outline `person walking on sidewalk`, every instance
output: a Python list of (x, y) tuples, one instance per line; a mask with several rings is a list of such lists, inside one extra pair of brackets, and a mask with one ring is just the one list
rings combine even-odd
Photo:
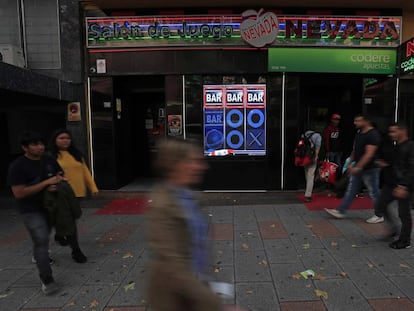
[[(98, 189), (80, 151), (76, 147), (73, 142), (71, 133), (66, 129), (57, 129), (52, 135), (48, 147), (50, 153), (57, 161), (62, 168), (65, 175), (76, 197), (80, 199), (85, 198), (88, 190), (89, 190), (92, 195), (98, 194)], [(87, 261), (87, 258), (80, 249), (77, 230), (76, 229), (74, 235), (64, 236), (55, 235), (55, 240), (63, 246), (68, 245), (72, 248), (72, 258), (79, 263), (83, 263)]]
[(306, 185), (305, 190), (304, 202), (312, 202), (312, 196), (314, 185), (315, 178), (315, 174), (318, 162), (319, 152), (321, 148), (322, 138), (321, 134), (312, 130), (307, 130), (304, 134), (305, 137), (309, 139), (311, 146), (314, 150), (314, 157), (309, 165), (305, 166), (304, 169)]
[(209, 286), (206, 280), (208, 251), (207, 244), (207, 225), (201, 213), (194, 193), (191, 189), (200, 182), (207, 166), (204, 161), (202, 148), (195, 144), (185, 140), (169, 138), (157, 141), (157, 157), (154, 164), (162, 179), (153, 189), (151, 196), (152, 204), (147, 216), (147, 231), (150, 248), (153, 254), (150, 268), (148, 288), (148, 301), (152, 311), (172, 311), (191, 310), (198, 311), (241, 310), (237, 308), (223, 306), (220, 299)]
[(59, 287), (54, 280), (48, 251), (49, 247), (49, 243), (50, 227), (48, 221), (48, 214), (43, 204), (44, 191), (56, 191), (58, 182), (65, 179), (60, 174), (62, 170), (57, 162), (51, 157), (44, 154), (45, 148), (42, 137), (36, 132), (28, 131), (23, 133), (20, 140), (20, 144), (25, 154), (19, 157), (10, 164), (8, 172), (8, 183), (17, 202), (20, 213), (24, 224), (30, 235), (33, 245), (33, 253), (41, 281), (41, 288), (44, 294), (51, 294), (57, 291)]
[[(353, 150), (350, 156), (350, 163), (355, 163), (349, 165), (347, 169), (350, 177), (346, 192), (340, 205), (335, 209), (329, 209), (325, 208), (325, 211), (334, 217), (340, 219), (345, 217), (345, 213), (352, 203), (363, 184), (367, 187), (370, 198), (374, 201), (374, 207), (379, 194), (379, 185), (380, 169), (376, 166), (375, 161), (377, 157), (377, 151), (381, 141), (381, 136), (378, 130), (374, 128), (370, 120), (366, 115), (359, 114), (354, 117), (354, 125), (358, 131), (354, 140)], [(379, 223), (384, 221), (383, 215), (376, 209), (375, 215), (366, 220), (369, 223)]]
[(383, 160), (379, 160), (379, 164), (387, 174), (384, 174), (383, 186), (377, 204), (377, 208), (384, 216), (387, 229), (387, 233), (385, 239), (394, 237), (398, 235), (398, 226), (391, 216), (387, 206), (396, 199), (398, 203), (398, 214), (401, 221), (401, 228), (398, 239), (389, 244), (390, 248), (398, 249), (409, 248), (410, 244), (412, 228), (412, 218), (410, 208), (410, 202), (414, 187), (414, 142), (409, 140), (407, 126), (401, 123), (397, 123), (389, 126), (389, 135), (392, 140), (396, 142), (392, 151), (392, 155), (387, 162)]

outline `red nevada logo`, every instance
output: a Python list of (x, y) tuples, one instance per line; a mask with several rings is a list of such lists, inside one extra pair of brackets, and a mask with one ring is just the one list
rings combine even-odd
[(414, 53), (414, 38), (409, 42), (407, 42), (406, 47), (406, 58), (407, 58), (413, 55)]

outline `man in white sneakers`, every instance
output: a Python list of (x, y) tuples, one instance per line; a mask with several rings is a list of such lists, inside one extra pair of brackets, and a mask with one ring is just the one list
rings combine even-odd
[[(343, 199), (340, 205), (335, 209), (325, 209), (325, 211), (334, 217), (340, 219), (345, 218), (345, 213), (352, 203), (356, 195), (364, 184), (368, 190), (370, 198), (374, 201), (374, 206), (379, 194), (379, 190), (380, 168), (377, 167), (375, 163), (378, 148), (381, 142), (381, 136), (378, 130), (374, 128), (371, 122), (367, 116), (360, 114), (355, 116), (354, 121), (354, 125), (358, 131), (355, 137), (354, 142), (353, 150), (350, 156), (350, 163), (356, 163), (348, 167), (348, 172), (350, 175), (349, 183)], [(369, 223), (379, 223), (384, 221), (383, 215), (375, 215), (366, 220)]]

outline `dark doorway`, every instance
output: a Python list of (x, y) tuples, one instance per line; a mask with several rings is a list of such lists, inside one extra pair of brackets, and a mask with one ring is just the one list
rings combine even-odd
[(125, 185), (132, 182), (141, 183), (151, 182), (153, 178), (152, 164), (153, 158), (156, 152), (155, 148), (155, 144), (158, 138), (165, 136), (165, 121), (164, 117), (165, 105), (165, 84), (163, 76), (136, 76), (117, 78), (114, 83), (115, 87), (114, 92), (121, 106), (117, 108), (116, 115), (116, 127), (115, 131), (116, 135), (115, 139), (117, 146), (117, 163), (120, 185)]
[[(339, 114), (342, 116), (340, 126), (343, 130), (342, 137), (344, 156), (349, 155), (352, 149), (352, 144), (355, 132), (354, 130), (353, 119), (356, 114), (363, 111), (362, 101), (363, 93), (363, 76), (359, 75), (317, 74), (303, 74), (300, 80), (300, 105), (303, 110), (301, 114), (303, 113), (302, 132), (307, 127), (311, 127), (315, 130), (321, 133), (330, 121), (330, 116), (335, 113)], [(322, 152), (324, 151), (322, 145)]]

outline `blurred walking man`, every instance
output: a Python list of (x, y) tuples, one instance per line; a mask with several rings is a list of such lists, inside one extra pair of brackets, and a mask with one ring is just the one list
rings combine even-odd
[(393, 148), (390, 162), (380, 161), (379, 165), (390, 172), (389, 174), (384, 174), (384, 182), (377, 204), (377, 208), (384, 216), (387, 227), (387, 235), (383, 238), (391, 238), (398, 235), (398, 226), (392, 218), (387, 206), (396, 199), (398, 203), (398, 214), (401, 221), (401, 228), (398, 239), (388, 245), (395, 249), (402, 249), (410, 247), (410, 243), (412, 227), (412, 218), (410, 210), (410, 200), (414, 185), (414, 142), (408, 139), (408, 128), (404, 124), (398, 123), (389, 126), (389, 136), (396, 143)]
[[(354, 120), (354, 124), (358, 131), (355, 137), (354, 142), (353, 150), (350, 156), (350, 164), (348, 167), (348, 171), (350, 175), (349, 183), (343, 199), (340, 205), (335, 209), (325, 209), (325, 211), (334, 217), (340, 219), (345, 218), (345, 213), (352, 203), (356, 195), (359, 191), (363, 184), (367, 187), (370, 197), (375, 203), (379, 194), (379, 186), (380, 168), (377, 167), (375, 163), (377, 150), (381, 142), (381, 136), (378, 130), (373, 127), (371, 122), (368, 117), (361, 114), (355, 116)], [(370, 223), (379, 223), (384, 221), (383, 215), (374, 215), (366, 221)], [(355, 161), (355, 165), (351, 164)]]

